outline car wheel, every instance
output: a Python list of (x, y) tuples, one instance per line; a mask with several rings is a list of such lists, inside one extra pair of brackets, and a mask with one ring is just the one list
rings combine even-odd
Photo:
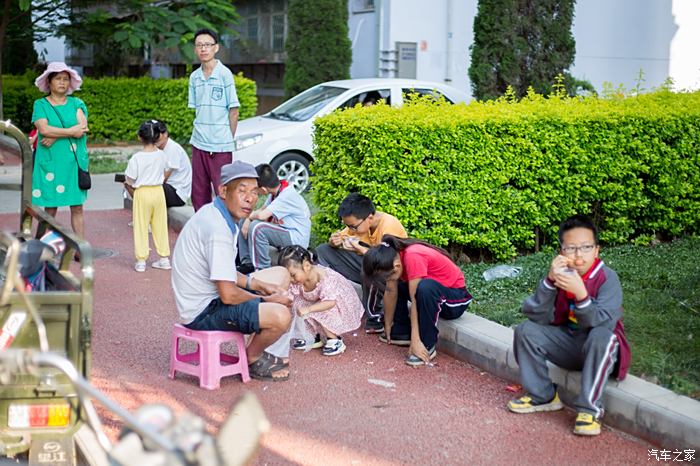
[(310, 185), (310, 178), (309, 161), (302, 155), (295, 153), (284, 153), (273, 160), (271, 164), (275, 170), (280, 180), (286, 180), (297, 192), (302, 193), (306, 191)]

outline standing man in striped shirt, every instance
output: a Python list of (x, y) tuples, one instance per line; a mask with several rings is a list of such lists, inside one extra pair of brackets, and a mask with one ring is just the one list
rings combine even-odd
[(239, 104), (232, 72), (215, 57), (219, 49), (217, 33), (208, 29), (200, 29), (195, 34), (194, 42), (195, 52), (202, 65), (190, 75), (188, 107), (196, 109), (193, 132), (190, 141), (193, 149), (192, 156), (192, 203), (195, 211), (212, 201), (212, 192), (216, 192), (220, 183), (221, 166), (232, 163), (234, 144), (234, 137), (237, 127), (239, 112)]

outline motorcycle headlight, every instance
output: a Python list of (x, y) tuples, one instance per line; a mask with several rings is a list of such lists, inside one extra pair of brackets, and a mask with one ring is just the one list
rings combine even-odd
[(235, 150), (238, 151), (242, 150), (258, 143), (262, 140), (263, 134), (251, 134), (235, 138), (234, 142), (235, 146)]

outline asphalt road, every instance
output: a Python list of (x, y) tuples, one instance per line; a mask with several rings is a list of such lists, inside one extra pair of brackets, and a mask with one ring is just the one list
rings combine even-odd
[[(467, 364), (440, 353), (434, 367), (411, 368), (403, 363), (405, 349), (387, 346), (361, 332), (346, 336), (347, 352), (339, 357), (324, 357), (318, 352), (292, 354), (290, 379), (285, 382), (241, 382), (237, 376), (223, 379), (219, 391), (200, 390), (196, 378), (178, 374), (174, 381), (167, 378), (171, 328), (177, 317), (168, 272), (149, 268), (143, 275), (133, 271), (133, 245), (129, 211), (113, 210), (86, 212), (86, 229), (89, 242), (110, 256), (96, 260), (93, 332), (93, 384), (132, 410), (147, 402), (164, 402), (179, 412), (187, 409), (202, 417), (213, 432), (223, 422), (232, 403), (245, 389), (257, 394), (273, 427), (263, 439), (257, 464), (350, 465), (451, 464), (648, 464), (648, 444), (606, 427), (597, 438), (581, 438), (571, 434), (575, 413), (570, 410), (521, 416), (506, 411), (505, 404), (514, 395), (506, 390), (507, 382)], [(19, 222), (16, 214), (0, 214), (0, 228), (16, 230)], [(121, 425), (109, 412), (99, 410), (113, 438)], [(69, 215), (63, 208), (58, 219), (68, 225)], [(170, 233), (171, 246), (175, 244), (176, 233)]]

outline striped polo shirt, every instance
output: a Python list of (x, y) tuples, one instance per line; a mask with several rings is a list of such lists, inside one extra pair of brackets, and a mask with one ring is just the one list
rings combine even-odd
[(232, 152), (234, 148), (234, 143), (229, 124), (229, 109), (239, 107), (239, 103), (232, 72), (217, 59), (217, 64), (209, 77), (206, 80), (201, 66), (190, 75), (189, 88), (188, 107), (197, 109), (190, 144), (201, 150), (213, 152)]

